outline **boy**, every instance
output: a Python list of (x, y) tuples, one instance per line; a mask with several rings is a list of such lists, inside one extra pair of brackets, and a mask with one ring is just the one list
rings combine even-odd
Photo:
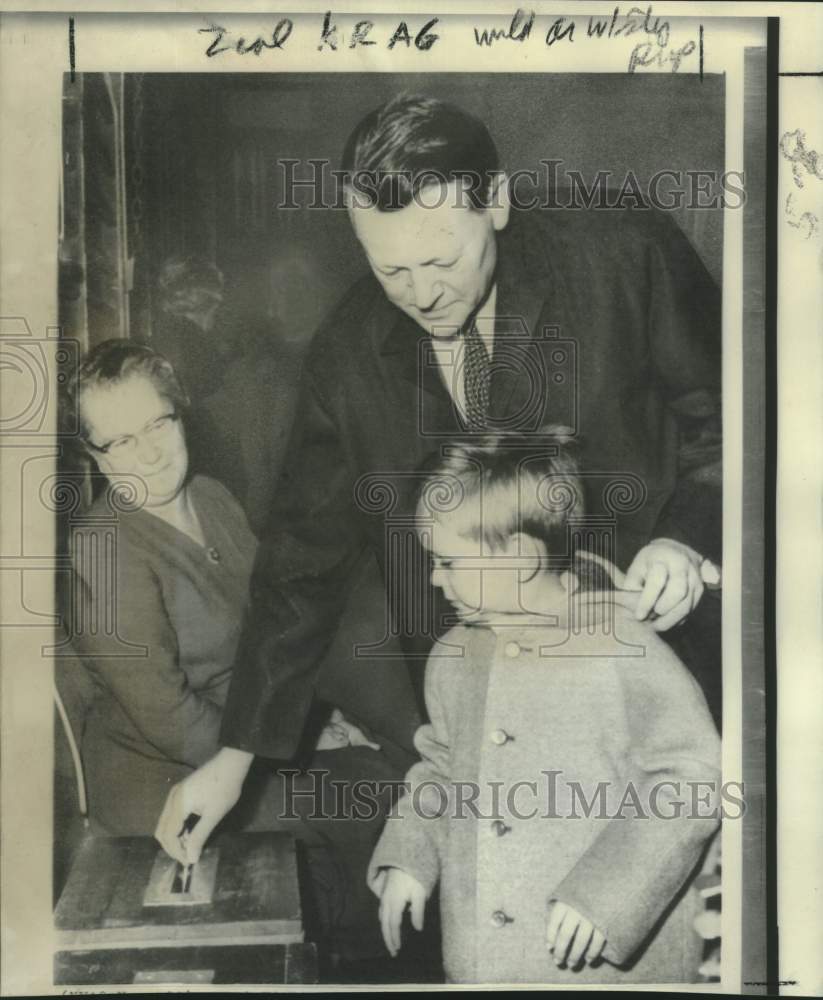
[(380, 922), (388, 950), (397, 954), (404, 908), (410, 906), (413, 927), (422, 929), (424, 904), (439, 879), (445, 970), (451, 982), (619, 983), (695, 981), (701, 945), (691, 923), (701, 903), (688, 883), (718, 822), (719, 741), (701, 691), (687, 670), (651, 628), (624, 609), (632, 597), (615, 589), (623, 577), (606, 559), (574, 550), (575, 528), (582, 526), (582, 486), (566, 438), (559, 433), (536, 442), (498, 435), (469, 446), (457, 445), (427, 481), (417, 508), (418, 529), (433, 558), (432, 581), (453, 604), (459, 624), (434, 647), (426, 669), (426, 700), (431, 722), (417, 730), (416, 745), (422, 760), (409, 771), (407, 793), (387, 823), (369, 867), (369, 883), (380, 899)]

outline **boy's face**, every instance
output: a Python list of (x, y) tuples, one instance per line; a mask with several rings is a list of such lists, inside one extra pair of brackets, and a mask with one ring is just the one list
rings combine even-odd
[(440, 587), (461, 618), (468, 618), (480, 612), (515, 613), (521, 612), (519, 574), (522, 570), (515, 551), (490, 551), (488, 545), (457, 533), (445, 523), (435, 522), (432, 528), (431, 552), (434, 563), (431, 580), (433, 586)]

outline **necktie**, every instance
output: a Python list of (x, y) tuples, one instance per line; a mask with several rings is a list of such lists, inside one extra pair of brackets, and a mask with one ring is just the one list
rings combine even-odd
[(490, 362), (487, 350), (475, 324), (473, 322), (467, 329), (464, 335), (464, 349), (463, 368), (467, 426), (473, 430), (485, 430), (489, 403), (490, 372)]

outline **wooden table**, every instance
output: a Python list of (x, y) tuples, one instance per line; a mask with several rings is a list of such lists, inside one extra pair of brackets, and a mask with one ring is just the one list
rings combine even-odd
[(57, 944), (54, 985), (91, 985), (228, 983), (256, 984), (309, 983), (317, 981), (315, 946), (304, 942), (294, 841), (288, 835), (272, 833), (225, 833), (213, 839), (198, 864), (188, 871), (163, 853), (152, 838), (88, 838), (79, 851), (54, 915)]

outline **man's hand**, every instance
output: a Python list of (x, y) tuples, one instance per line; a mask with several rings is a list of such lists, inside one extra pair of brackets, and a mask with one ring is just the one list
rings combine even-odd
[(566, 964), (573, 970), (582, 962), (592, 964), (602, 953), (606, 940), (601, 932), (588, 920), (567, 904), (554, 900), (551, 905), (547, 928), (547, 946), (553, 954), (555, 963), (559, 966)]
[[(238, 800), (253, 757), (250, 753), (227, 747), (222, 749), (207, 762), (172, 788), (167, 798), (155, 831), (155, 837), (170, 856), (182, 864), (192, 864), (198, 861), (204, 845), (214, 828), (233, 807)], [(186, 819), (193, 814), (200, 819), (189, 829)]]
[(394, 958), (398, 954), (401, 944), (401, 923), (406, 907), (410, 905), (412, 926), (418, 931), (422, 931), (424, 923), (424, 911), (426, 899), (425, 889), (414, 877), (396, 867), (380, 871), (375, 882), (374, 890), (380, 897), (379, 916), (383, 938), (389, 952)]
[(652, 612), (656, 617), (651, 624), (656, 631), (664, 631), (679, 623), (696, 607), (704, 592), (704, 584), (700, 574), (701, 557), (696, 551), (685, 545), (669, 539), (655, 539), (639, 551), (625, 575), (624, 589), (642, 591), (636, 610), (637, 620), (645, 620)]

